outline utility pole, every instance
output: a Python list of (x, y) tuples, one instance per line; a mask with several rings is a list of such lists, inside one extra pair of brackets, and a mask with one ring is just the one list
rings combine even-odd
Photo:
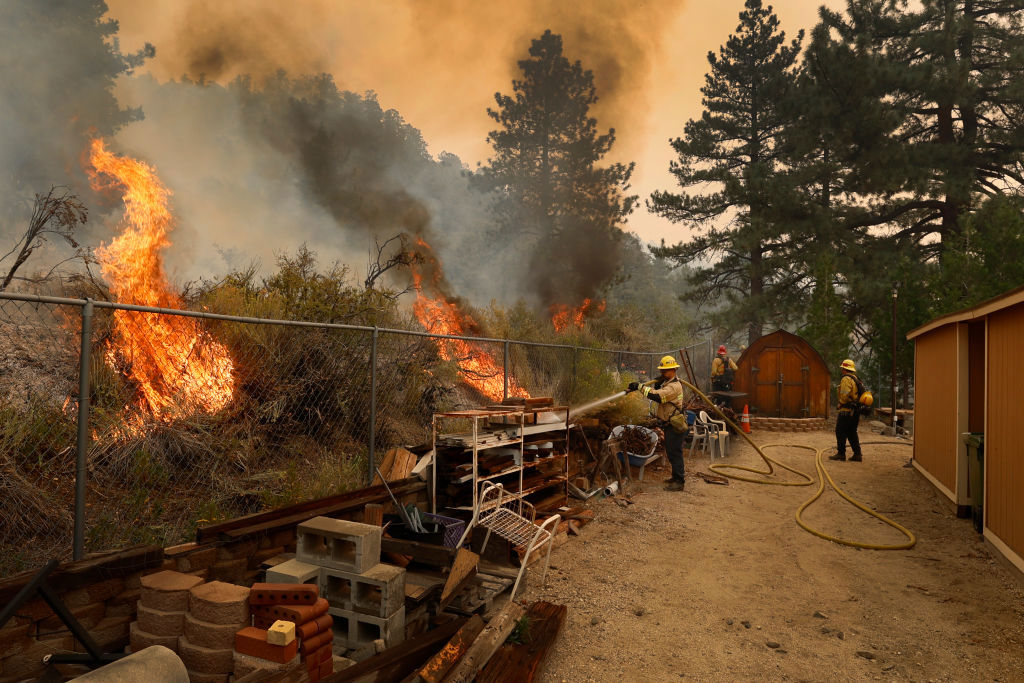
[(897, 287), (897, 283), (894, 283), (892, 289), (892, 347), (891, 380), (891, 425), (895, 431), (896, 421), (896, 372), (897, 340), (897, 300), (898, 294)]

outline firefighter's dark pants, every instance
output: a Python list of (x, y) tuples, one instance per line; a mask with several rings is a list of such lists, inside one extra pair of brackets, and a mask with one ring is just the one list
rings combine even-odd
[(837, 452), (840, 456), (844, 456), (846, 449), (846, 442), (848, 440), (854, 456), (861, 456), (861, 449), (857, 431), (859, 420), (859, 412), (856, 409), (852, 410), (840, 410), (837, 416), (836, 426)]
[(665, 435), (665, 445), (667, 456), (671, 466), (673, 479), (679, 482), (685, 482), (683, 451), (686, 435), (685, 433), (681, 434), (675, 431), (667, 421), (663, 426), (663, 430)]

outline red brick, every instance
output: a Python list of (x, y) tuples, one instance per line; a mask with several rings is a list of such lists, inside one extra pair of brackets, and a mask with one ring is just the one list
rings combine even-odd
[(320, 662), (330, 661), (333, 657), (333, 648), (331, 642), (322, 647), (313, 654), (313, 659), (319, 658)]
[(333, 624), (333, 617), (328, 614), (324, 614), (314, 620), (296, 626), (296, 632), (298, 637), (303, 638), (309, 638), (325, 630), (330, 629)]
[(331, 643), (333, 639), (333, 630), (327, 630), (316, 635), (311, 638), (302, 639), (301, 644), (301, 650), (302, 654), (308, 657), (312, 653), (314, 653), (322, 647)]
[(277, 605), (258, 605), (252, 607), (253, 615), (268, 618), (272, 621), (277, 619), (291, 621), (297, 625), (303, 624), (327, 613), (329, 605), (327, 600), (319, 597), (313, 605), (299, 605), (295, 606)]
[(298, 640), (294, 640), (288, 645), (284, 646), (272, 645), (267, 642), (267, 631), (253, 627), (246, 627), (237, 632), (235, 638), (235, 650), (240, 653), (282, 664), (289, 662), (297, 653)]
[(333, 661), (329, 659), (326, 661), (321, 663), (319, 667), (319, 677), (323, 678), (332, 674), (333, 672)]
[(250, 605), (314, 605), (319, 597), (318, 587), (314, 585), (306, 584), (256, 583), (251, 587), (250, 600)]

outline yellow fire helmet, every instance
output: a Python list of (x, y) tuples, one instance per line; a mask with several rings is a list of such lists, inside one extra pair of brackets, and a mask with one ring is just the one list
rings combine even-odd
[(842, 362), (840, 367), (845, 370), (852, 372), (856, 372), (854, 361), (847, 359)]
[(870, 391), (866, 391), (861, 394), (859, 401), (862, 406), (869, 407), (873, 405), (873, 396)]
[(660, 364), (658, 367), (659, 370), (676, 369), (680, 367), (680, 366), (673, 356), (667, 355), (662, 358)]

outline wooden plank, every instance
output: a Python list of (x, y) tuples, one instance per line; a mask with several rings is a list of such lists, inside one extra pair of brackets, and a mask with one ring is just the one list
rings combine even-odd
[[(391, 501), (383, 486), (359, 490), (362, 495), (319, 507), (286, 514), (290, 508), (267, 513), (263, 521), (243, 526), (237, 526), (218, 533), (218, 537), (225, 540), (237, 540), (248, 536), (263, 534), (295, 526), (313, 517), (320, 516), (333, 516), (359, 513), (367, 503)], [(418, 480), (411, 479), (391, 486), (396, 496), (400, 497), (426, 490), (426, 484)], [(203, 538), (210, 538), (205, 533)]]
[(420, 679), (428, 683), (440, 683), (451, 669), (465, 653), (484, 628), (484, 623), (480, 615), (473, 615), (436, 655), (435, 655), (417, 672)]
[(555, 641), (564, 621), (567, 611), (566, 606), (539, 601), (533, 604), (527, 612), (528, 622), (523, 643), (507, 645), (499, 649), (476, 679), (480, 683), (499, 683), (505, 681), (532, 682), (539, 672), (544, 659)]
[[(385, 475), (387, 481), (392, 481), (393, 479), (390, 475), (392, 469), (399, 449), (394, 448), (387, 450), (379, 465), (375, 468)], [(380, 474), (375, 474), (371, 485), (380, 485), (382, 481)]]
[(467, 621), (463, 618), (457, 618), (421, 635), (387, 649), (376, 655), (319, 680), (330, 683), (389, 683), (402, 680), (421, 666), (443, 646), (462, 626)]
[[(164, 548), (154, 545), (134, 547), (96, 557), (64, 563), (57, 566), (47, 579), (47, 583), (57, 592), (64, 592), (107, 579), (123, 577), (136, 572), (160, 566), (164, 560)], [(0, 581), (0, 605), (6, 605), (38, 571), (32, 570), (8, 577)]]
[(389, 474), (389, 481), (406, 479), (411, 476), (417, 462), (417, 456), (406, 449), (402, 448), (397, 451), (394, 464)]
[(466, 549), (459, 549), (455, 558), (443, 589), (440, 601), (440, 608), (444, 608), (476, 575), (480, 559), (479, 555)]
[(468, 683), (474, 679), (505, 640), (516, 624), (525, 613), (524, 607), (514, 602), (508, 602), (491, 620), (469, 647), (462, 658), (458, 661), (444, 680), (445, 683)]
[[(233, 519), (202, 527), (197, 530), (197, 542), (201, 544), (224, 537), (232, 538), (246, 534), (231, 535), (227, 532), (243, 529), (276, 529), (273, 522), (306, 513), (305, 520), (314, 516), (334, 514), (358, 509), (370, 502), (389, 503), (390, 498), (384, 485), (364, 488), (271, 510), (238, 517)], [(417, 479), (411, 479), (390, 485), (396, 495), (413, 493), (426, 489), (425, 483)]]
[(378, 526), (383, 526), (383, 516), (384, 508), (382, 504), (378, 503), (371, 503), (364, 506), (363, 523)]
[(440, 567), (447, 567), (451, 566), (456, 556), (456, 551), (445, 547), (409, 540), (385, 537), (381, 538), (381, 551), (412, 557), (416, 561)]

